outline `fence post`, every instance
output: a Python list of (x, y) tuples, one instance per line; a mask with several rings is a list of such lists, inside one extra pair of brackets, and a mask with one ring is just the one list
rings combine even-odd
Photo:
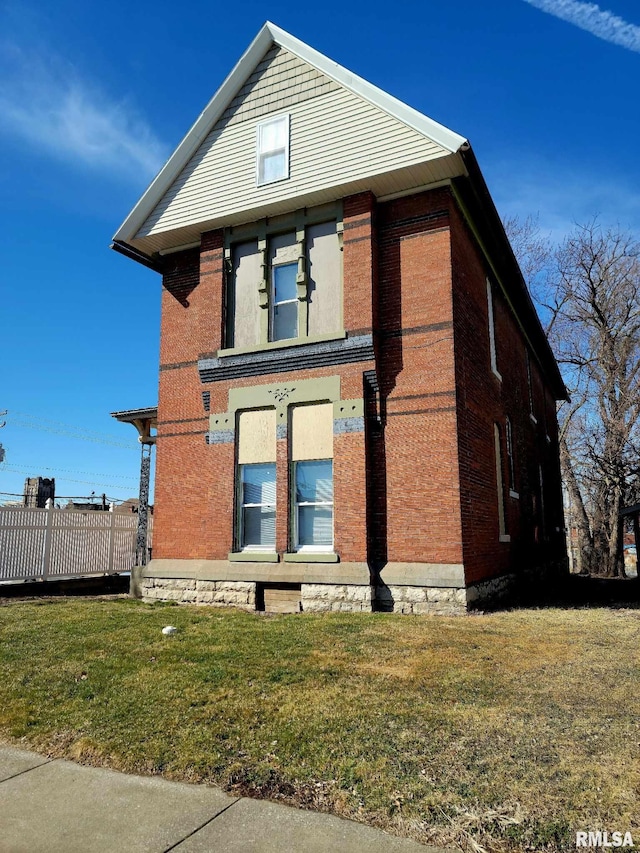
[(44, 582), (49, 574), (51, 555), (52, 535), (53, 521), (54, 505), (53, 501), (50, 497), (45, 503), (46, 520), (45, 537), (43, 553), (43, 561), (41, 573)]
[(115, 537), (115, 523), (116, 517), (113, 511), (113, 504), (111, 502), (109, 512), (110, 518), (109, 537), (108, 560), (108, 573), (114, 573), (114, 559)]

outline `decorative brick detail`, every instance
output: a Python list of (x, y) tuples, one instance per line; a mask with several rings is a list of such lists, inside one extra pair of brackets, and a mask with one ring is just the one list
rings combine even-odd
[(233, 443), (235, 440), (235, 432), (232, 430), (217, 430), (213, 431), (210, 431), (205, 434), (205, 440), (208, 445), (228, 443)]
[(284, 372), (306, 370), (354, 362), (372, 360), (374, 353), (371, 334), (319, 343), (302, 344), (290, 349), (267, 349), (258, 352), (221, 357), (209, 357), (200, 359), (198, 365), (201, 381), (207, 383)]
[(364, 431), (364, 417), (360, 416), (361, 417), (346, 418), (342, 418), (334, 420), (333, 427), (333, 431), (335, 435), (352, 432), (359, 432)]

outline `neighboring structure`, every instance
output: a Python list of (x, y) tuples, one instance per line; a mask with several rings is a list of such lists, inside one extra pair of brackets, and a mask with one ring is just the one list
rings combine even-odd
[(50, 478), (34, 477), (25, 479), (22, 505), (26, 507), (35, 508), (45, 508), (48, 499), (55, 500), (55, 478)]
[(271, 24), (267, 23), (115, 236), (113, 248), (163, 274), (154, 557), (142, 574), (145, 597), (270, 609), (454, 612), (496, 601), (522, 577), (562, 571), (565, 561), (555, 400), (565, 397), (564, 385), (468, 141), (364, 81)]
[[(119, 514), (137, 514), (139, 506), (139, 498), (130, 498), (116, 505), (113, 510), (115, 512)], [(153, 515), (153, 505), (148, 505), (148, 511), (150, 515)]]

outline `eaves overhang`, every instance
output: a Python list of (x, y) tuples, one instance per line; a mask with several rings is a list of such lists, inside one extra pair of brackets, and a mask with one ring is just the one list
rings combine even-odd
[(128, 423), (135, 427), (139, 435), (139, 440), (142, 444), (149, 445), (155, 444), (156, 436), (151, 433), (151, 430), (157, 428), (157, 407), (148, 407), (136, 409), (113, 412), (110, 415), (120, 422), (124, 423)]
[(498, 282), (517, 319), (534, 355), (548, 380), (556, 400), (568, 400), (568, 394), (556, 360), (542, 325), (510, 243), (471, 146), (467, 145), (461, 149), (460, 154), (465, 164), (467, 176), (455, 180), (453, 186), (460, 197), (497, 274)]

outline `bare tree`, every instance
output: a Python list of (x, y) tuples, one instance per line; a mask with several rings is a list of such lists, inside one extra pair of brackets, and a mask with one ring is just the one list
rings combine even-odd
[(640, 446), (640, 244), (631, 235), (618, 229), (603, 229), (596, 219), (575, 229), (553, 253), (538, 244), (544, 241), (530, 219), (517, 231), (513, 250), (524, 259), (523, 271), (529, 279), (571, 398), (559, 408), (561, 466), (565, 485), (572, 502), (582, 571), (611, 577), (624, 575), (619, 513), (626, 499), (638, 492), (638, 465)]

